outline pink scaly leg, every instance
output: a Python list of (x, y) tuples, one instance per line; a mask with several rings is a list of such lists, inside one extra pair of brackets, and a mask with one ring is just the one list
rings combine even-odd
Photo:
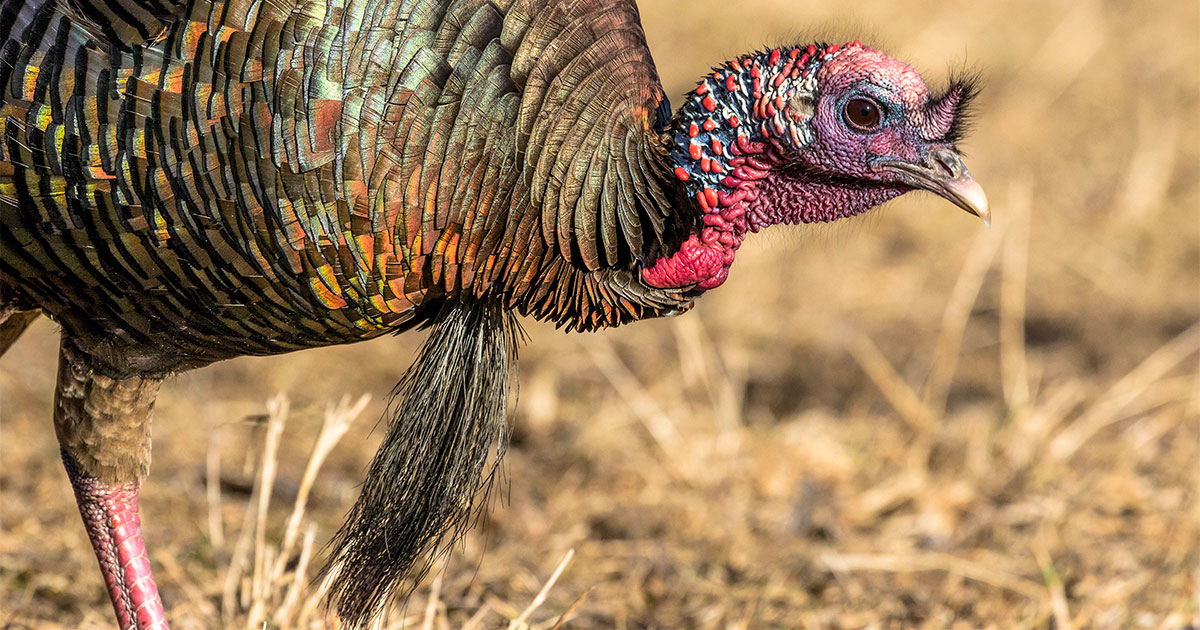
[(73, 487), (78, 506), (101, 568), (121, 630), (168, 630), (164, 609), (151, 570), (149, 559), (141, 532), (138, 510), (138, 484), (133, 482), (114, 487), (80, 472), (64, 452), (64, 462)]
[(95, 551), (121, 630), (168, 630), (163, 607), (153, 578), (146, 548), (142, 536), (138, 511), (138, 490), (150, 463), (150, 419), (161, 379), (136, 376), (118, 379), (97, 371), (91, 357), (77, 348), (71, 339), (64, 337), (61, 345), (54, 422), (64, 462), (82, 518)]

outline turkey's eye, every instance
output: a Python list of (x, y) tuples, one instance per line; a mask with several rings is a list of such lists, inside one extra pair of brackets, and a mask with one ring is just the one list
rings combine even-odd
[(882, 119), (881, 108), (875, 101), (862, 97), (851, 99), (845, 104), (844, 117), (849, 126), (858, 131), (872, 131), (879, 127)]

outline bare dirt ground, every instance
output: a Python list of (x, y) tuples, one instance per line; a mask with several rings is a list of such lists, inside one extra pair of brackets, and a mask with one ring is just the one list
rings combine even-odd
[[(913, 62), (933, 82), (945, 77), (948, 60), (982, 70), (986, 82), (974, 133), (965, 145), (972, 170), (992, 196), (996, 221), (990, 229), (939, 200), (916, 193), (844, 225), (774, 229), (747, 242), (727, 284), (687, 315), (594, 335), (567, 335), (528, 321), (514, 439), (506, 464), (507, 488), (485, 521), (382, 627), (447, 628), (672, 628), (1190, 628), (1200, 626), (1200, 11), (1195, 2), (1033, 1), (971, 3), (766, 1), (643, 0), (644, 21), (669, 94), (682, 94), (707, 68), (727, 57), (826, 23)], [(419, 334), (280, 357), (233, 360), (169, 380), (158, 401), (153, 472), (143, 491), (142, 521), (174, 628), (337, 628), (316, 605), (321, 587), (309, 583), (322, 546), (349, 506), (379, 435), (370, 433), (388, 391), (412, 358)], [(57, 334), (43, 319), (0, 362), (0, 628), (112, 628), (111, 610), (63, 473), (50, 422)], [(370, 399), (332, 451), (312, 484), (303, 475), (329, 406), (365, 395)], [(307, 499), (300, 520), (288, 527), (297, 497)], [(290, 410), (267, 402), (283, 391)]]

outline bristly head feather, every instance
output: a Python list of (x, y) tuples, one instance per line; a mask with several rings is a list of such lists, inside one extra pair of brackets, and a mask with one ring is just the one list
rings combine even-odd
[(936, 122), (940, 122), (947, 126), (942, 141), (948, 144), (955, 144), (962, 140), (971, 130), (974, 120), (973, 103), (980, 93), (982, 81), (981, 76), (978, 72), (964, 69), (957, 69), (952, 72), (946, 88), (930, 99), (930, 117)]

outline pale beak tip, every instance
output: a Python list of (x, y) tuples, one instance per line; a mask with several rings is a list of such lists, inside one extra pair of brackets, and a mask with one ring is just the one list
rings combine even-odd
[(985, 227), (990, 227), (992, 223), (992, 216), (989, 202), (981, 187), (979, 190), (979, 199), (974, 201), (973, 205), (977, 216), (981, 219)]
[(973, 179), (968, 174), (947, 183), (946, 188), (955, 203), (970, 213), (979, 217), (986, 227), (990, 227), (992, 220), (990, 203), (983, 188)]

